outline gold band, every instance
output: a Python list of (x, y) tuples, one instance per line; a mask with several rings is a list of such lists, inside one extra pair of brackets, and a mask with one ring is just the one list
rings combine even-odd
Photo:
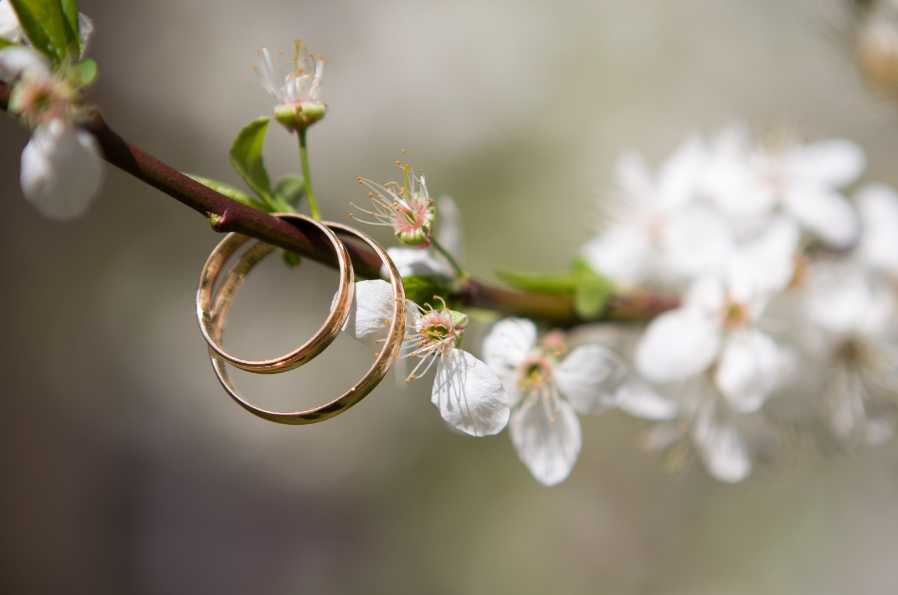
[[(383, 379), (396, 359), (404, 338), (406, 313), (403, 285), (399, 273), (387, 254), (374, 240), (352, 228), (338, 223), (323, 223), (328, 227), (343, 236), (353, 237), (369, 245), (383, 261), (389, 273), (394, 299), (392, 318), (387, 337), (373, 364), (359, 381), (342, 395), (327, 404), (307, 410), (295, 412), (277, 412), (259, 408), (247, 402), (240, 395), (230, 379), (223, 358), (210, 346), (210, 354), (213, 367), (222, 385), (232, 398), (244, 409), (257, 416), (272, 422), (294, 425), (310, 424), (330, 419), (354, 406), (372, 391)], [(229, 269), (214, 300), (211, 319), (213, 326), (211, 333), (216, 342), (220, 341), (227, 315), (234, 293), (249, 271), (273, 249), (268, 245), (259, 242)], [(342, 328), (342, 322), (337, 329)]]
[[(237, 233), (230, 233), (219, 243), (210, 255), (202, 271), (197, 293), (197, 317), (202, 334), (212, 350), (221, 358), (237, 368), (258, 373), (278, 373), (294, 369), (313, 359), (331, 344), (339, 333), (349, 314), (354, 294), (354, 273), (346, 248), (329, 228), (321, 223), (298, 213), (277, 213), (273, 215), (285, 219), (293, 219), (312, 226), (322, 233), (332, 245), (338, 260), (340, 279), (334, 307), (321, 327), (308, 341), (295, 350), (278, 358), (263, 360), (248, 360), (236, 357), (226, 352), (220, 344), (220, 332), (216, 334), (213, 330), (218, 326), (211, 306), (214, 286), (226, 261), (251, 238)], [(245, 269), (244, 275), (275, 247), (260, 242), (242, 258), (254, 260), (253, 265)], [(233, 296), (233, 292), (243, 279), (241, 278), (229, 290), (228, 303)]]

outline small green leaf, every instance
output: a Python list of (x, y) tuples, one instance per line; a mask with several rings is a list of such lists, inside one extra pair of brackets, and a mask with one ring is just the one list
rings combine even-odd
[(577, 259), (572, 264), (571, 273), (575, 283), (574, 296), (574, 308), (577, 315), (584, 319), (595, 319), (599, 317), (616, 291), (616, 286), (612, 281), (595, 273), (583, 260)]
[(556, 294), (564, 294), (573, 292), (575, 288), (575, 282), (571, 272), (552, 273), (542, 273), (520, 272), (505, 270), (497, 270), (497, 276), (504, 282), (514, 287), (527, 291)]
[(19, 45), (4, 38), (0, 37), (0, 48), (1, 48), (12, 45)]
[(439, 284), (431, 277), (415, 275), (411, 275), (402, 278), (403, 285), (407, 299), (421, 305), (427, 302), (434, 303), (434, 296), (440, 296), (446, 299), (449, 289)]
[(77, 26), (73, 29), (64, 11), (60, 0), (9, 0), (13, 6), (23, 30), (35, 48), (45, 54), (56, 65), (61, 64), (70, 50), (76, 52), (80, 51), (80, 40), (77, 34)]
[(272, 194), (270, 180), (262, 158), (262, 152), (265, 135), (270, 121), (270, 117), (262, 117), (251, 122), (242, 129), (234, 141), (229, 154), (231, 163), (234, 168), (252, 190), (268, 205), (271, 201)]
[(226, 183), (195, 175), (189, 174), (184, 174), (203, 185), (245, 205), (267, 213), (273, 211), (269, 206), (259, 201), (240, 190)]
[(301, 265), (301, 257), (297, 254), (286, 250), (282, 251), (283, 260), (289, 268), (295, 268)]
[(95, 60), (91, 59), (86, 59), (77, 63), (73, 68), (73, 72), (77, 74), (79, 87), (90, 85), (96, 78), (98, 73), (98, 66)]
[(287, 174), (278, 179), (275, 186), (275, 194), (286, 203), (295, 208), (298, 206), (305, 192), (304, 180), (300, 176), (292, 174)]
[(78, 8), (76, 0), (60, 0), (60, 2), (65, 19), (66, 24), (71, 32), (78, 45), (78, 53), (82, 52), (84, 45), (82, 38), (81, 40), (78, 13)]

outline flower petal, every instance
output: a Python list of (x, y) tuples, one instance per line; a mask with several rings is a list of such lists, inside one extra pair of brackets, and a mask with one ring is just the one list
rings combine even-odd
[(708, 472), (718, 480), (728, 483), (737, 483), (748, 477), (752, 468), (747, 446), (735, 428), (727, 424), (713, 424), (694, 437), (698, 445), (703, 461)]
[[(48, 60), (38, 52), (22, 46), (11, 46), (0, 51), (0, 81), (9, 82), (21, 76), (26, 76), (37, 79), (46, 79), (51, 77), (52, 67)], [(5, 3), (0, 0), (0, 8)]]
[(609, 228), (586, 243), (581, 250), (588, 265), (598, 273), (605, 276), (622, 285), (637, 285), (645, 279), (652, 269), (652, 257), (651, 238), (639, 228), (622, 225), (618, 225)]
[(670, 420), (677, 418), (679, 407), (677, 403), (661, 396), (645, 381), (637, 377), (631, 377), (620, 390), (618, 408), (629, 414), (643, 419), (654, 420)]
[(847, 248), (858, 238), (860, 227), (858, 216), (851, 204), (841, 193), (823, 184), (806, 182), (789, 184), (785, 193), (785, 207), (804, 226), (835, 248)]
[(774, 340), (768, 335), (758, 330), (749, 328), (731, 333), (723, 348), (715, 376), (715, 383), (732, 408), (738, 412), (745, 413), (757, 411), (761, 407), (772, 391), (780, 385), (787, 369), (787, 358)]
[(702, 275), (717, 275), (722, 272), (735, 245), (734, 234), (724, 217), (702, 206), (696, 206), (671, 219), (665, 230), (662, 247), (667, 265), (678, 275), (687, 278), (692, 278)]
[(576, 411), (582, 414), (593, 414), (600, 413), (614, 406), (618, 399), (618, 390), (627, 373), (626, 368), (619, 358), (605, 347), (593, 344), (581, 346), (573, 350), (557, 367), (554, 374), (554, 380), (560, 394), (569, 401)]
[(836, 138), (805, 145), (793, 154), (789, 164), (790, 173), (815, 181), (824, 182), (836, 187), (842, 187), (856, 180), (863, 172), (866, 167), (866, 156), (864, 151), (858, 144), (846, 139)]
[(21, 42), (22, 38), (24, 34), (19, 22), (18, 17), (9, 0), (0, 0), (0, 38), (17, 43)]
[(891, 187), (884, 184), (867, 184), (857, 194), (855, 199), (862, 223), (863, 232), (858, 249), (861, 259), (868, 265), (881, 269), (898, 276), (898, 193)]
[[(389, 333), (389, 328), (393, 315), (394, 298), (391, 284), (382, 280), (368, 280), (355, 282), (355, 295), (349, 315), (342, 330), (375, 352), (379, 352)], [(380, 340), (380, 345), (374, 342)]]
[(506, 426), (509, 418), (508, 397), (499, 378), (482, 362), (469, 353), (459, 349), (450, 349), (448, 353), (440, 357), (432, 392), (432, 401), (439, 409), (444, 420), (463, 432), (476, 436), (482, 436), (498, 433)]
[(52, 219), (65, 219), (77, 216), (83, 212), (98, 189), (101, 175), (101, 167), (98, 144), (90, 133), (66, 126), (59, 120), (53, 120), (48, 125), (37, 127), (22, 153), (21, 160), (20, 180), (23, 192), (28, 200), (45, 216)]
[[(449, 278), (453, 276), (453, 270), (449, 264), (428, 249), (389, 247), (387, 251), (388, 255), (393, 262), (402, 277), (414, 275), (444, 277)], [(381, 267), (381, 276), (385, 278), (389, 276), (386, 266)]]
[(717, 355), (720, 345), (720, 327), (715, 320), (692, 308), (681, 308), (663, 314), (650, 323), (636, 346), (634, 360), (637, 371), (648, 380), (661, 383), (684, 379), (703, 371), (709, 367)]
[(800, 230), (794, 222), (785, 218), (779, 218), (772, 223), (769, 228), (761, 237), (750, 243), (743, 246), (735, 252), (728, 266), (728, 281), (730, 297), (741, 303), (747, 303), (766, 298), (785, 289), (793, 279), (795, 268), (795, 257), (800, 237)]
[(693, 134), (687, 138), (661, 166), (658, 176), (658, 190), (662, 204), (668, 207), (681, 207), (693, 199), (698, 189), (708, 161), (708, 155), (700, 136)]
[(508, 394), (510, 406), (516, 404), (520, 396), (520, 382), (522, 378), (520, 367), (526, 359), (536, 343), (537, 330), (535, 325), (532, 321), (522, 318), (506, 318), (493, 326), (490, 332), (484, 340), (482, 350), (486, 364), (501, 380)]
[(510, 436), (519, 457), (539, 482), (548, 486), (557, 484), (567, 478), (580, 452), (582, 441), (580, 424), (574, 409), (562, 399), (549, 395), (535, 395), (527, 399), (513, 414), (510, 427)]
[(444, 195), (437, 199), (436, 203), (437, 209), (437, 227), (435, 236), (440, 245), (444, 248), (455, 258), (460, 261), (464, 262), (462, 215), (458, 206), (450, 196)]

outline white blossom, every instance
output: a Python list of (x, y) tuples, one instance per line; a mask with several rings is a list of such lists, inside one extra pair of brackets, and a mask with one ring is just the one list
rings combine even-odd
[[(444, 307), (439, 310), (425, 309), (407, 300), (408, 318), (405, 323), (408, 335), (402, 349), (402, 357), (417, 359), (418, 363), (409, 375), (407, 381), (421, 377), (436, 363), (436, 371), (431, 397), (446, 422), (461, 431), (476, 436), (483, 436), (498, 433), (507, 425), (509, 416), (508, 397), (501, 381), (483, 362), (459, 347), (467, 322), (467, 316)], [(380, 280), (356, 282), (354, 308), (342, 330), (374, 350), (379, 351), (386, 337), (391, 320), (394, 300), (391, 284)]]
[(560, 333), (551, 333), (538, 344), (536, 327), (529, 319), (509, 318), (497, 323), (483, 342), (485, 362), (500, 378), (508, 394), (511, 408), (510, 435), (518, 455), (536, 479), (545, 485), (555, 485), (568, 477), (581, 449), (581, 430), (577, 414), (599, 413), (615, 405), (619, 386), (626, 373), (623, 364), (605, 347), (594, 344), (577, 347), (561, 360), (563, 342)]

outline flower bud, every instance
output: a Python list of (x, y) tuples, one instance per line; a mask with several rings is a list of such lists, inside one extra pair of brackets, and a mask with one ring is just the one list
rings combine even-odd
[(286, 128), (291, 131), (298, 130), (303, 130), (324, 117), (328, 108), (325, 103), (317, 100), (302, 100), (294, 102), (276, 105), (273, 111), (274, 118)]

